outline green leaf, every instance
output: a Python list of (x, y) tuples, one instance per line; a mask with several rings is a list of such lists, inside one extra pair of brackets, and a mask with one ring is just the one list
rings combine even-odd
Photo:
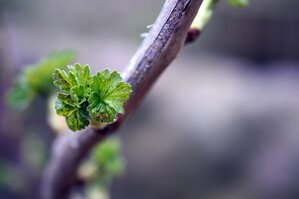
[(55, 69), (53, 76), (54, 81), (54, 85), (58, 86), (60, 89), (61, 90), (65, 92), (69, 92), (71, 87), (71, 82), (70, 84), (69, 79), (65, 71), (59, 69)]
[(71, 63), (74, 58), (75, 54), (73, 51), (67, 50), (63, 50), (65, 51), (54, 51), (50, 53), (47, 57), (41, 60), (36, 64), (31, 65), (27, 67), (24, 71), (24, 75), (26, 78), (30, 87), (39, 92), (44, 92), (48, 89), (52, 88), (52, 75), (54, 71), (56, 68), (61, 69), (65, 67), (67, 65)]
[(232, 6), (236, 7), (240, 7), (240, 8), (248, 6), (249, 2), (248, 0), (228, 0), (228, 1)]
[(75, 131), (80, 130), (89, 125), (89, 120), (88, 110), (87, 112), (86, 107), (83, 107), (79, 108), (78, 110), (78, 108), (73, 111), (70, 115), (66, 116), (66, 121), (69, 128), (73, 131)]
[(70, 95), (62, 93), (58, 93), (58, 99), (56, 100), (55, 107), (57, 114), (61, 115), (66, 117), (66, 121), (68, 126), (71, 130), (76, 131), (81, 129), (89, 125), (89, 118), (87, 108), (87, 102), (84, 103), (79, 107), (74, 106), (74, 104), (70, 96)]
[(102, 177), (103, 175), (110, 176), (114, 176), (119, 174), (123, 171), (124, 167), (124, 165), (120, 150), (121, 149), (121, 145), (119, 140), (115, 138), (110, 138), (97, 145), (93, 151), (92, 156), (97, 165), (99, 169), (99, 172), (102, 172)]
[(66, 72), (59, 69), (56, 69), (53, 74), (54, 84), (60, 88), (61, 92), (58, 92), (57, 97), (58, 98), (56, 102), (55, 108), (58, 115), (66, 116), (66, 121), (68, 126), (71, 130), (76, 131), (82, 129), (88, 125), (89, 125), (89, 115), (87, 109), (88, 103), (88, 99), (90, 92), (90, 86), (92, 79), (90, 73), (90, 69), (88, 65), (82, 66), (80, 64), (76, 64), (73, 66), (68, 66), (69, 71), (68, 75)]
[(123, 114), (124, 112), (123, 104), (129, 97), (131, 89), (130, 85), (122, 81), (120, 74), (115, 71), (111, 73), (109, 70), (105, 70), (96, 74), (93, 78), (91, 86), (91, 93), (89, 99), (88, 98), (89, 104), (88, 109), (91, 119), (97, 121), (104, 123), (109, 122), (107, 123), (113, 122), (116, 118), (117, 114), (119, 113)]
[(79, 85), (77, 86), (76, 86), (70, 90), (70, 95), (73, 101), (77, 103), (75, 104), (79, 104), (78, 105), (82, 103), (86, 100), (85, 96), (85, 92), (87, 92), (84, 88), (84, 86), (83, 85)]
[(73, 106), (66, 103), (62, 100), (61, 99), (57, 99), (55, 103), (55, 106), (56, 112), (58, 115), (67, 116), (71, 115), (76, 109), (77, 108)]
[(19, 111), (23, 110), (28, 107), (31, 102), (36, 95), (36, 92), (29, 87), (28, 84), (24, 78), (19, 78), (15, 83), (14, 87), (9, 91), (6, 97), (6, 100), (9, 107), (14, 110)]
[(38, 63), (27, 66), (25, 68), (20, 75), (16, 80), (12, 89), (8, 92), (7, 99), (7, 103), (13, 110), (21, 111), (28, 107), (33, 100), (37, 95), (49, 95), (53, 90), (52, 77), (53, 71), (54, 73), (54, 68), (62, 68), (68, 64), (73, 60), (74, 56), (74, 52), (69, 50), (65, 50), (63, 51), (55, 51), (51, 53), (45, 58), (39, 61)]
[(81, 85), (85, 85), (85, 86), (89, 85), (89, 84), (91, 80), (91, 76), (90, 67), (87, 65), (86, 64), (83, 68), (80, 64), (76, 64), (72, 67), (73, 66), (68, 66), (68, 67), (70, 71), (70, 73), (75, 74), (77, 74), (78, 79), (76, 79), (77, 82), (78, 80)]

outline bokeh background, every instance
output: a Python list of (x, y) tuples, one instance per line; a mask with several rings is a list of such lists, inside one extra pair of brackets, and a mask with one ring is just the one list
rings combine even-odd
[[(251, 0), (249, 7), (242, 9), (231, 8), (225, 1), (221, 1), (212, 20), (208, 25), (197, 42), (184, 48), (176, 59), (161, 77), (136, 113), (131, 117), (118, 134), (122, 141), (122, 152), (126, 160), (126, 170), (123, 175), (114, 179), (110, 188), (111, 199), (270, 199), (299, 199), (299, 23), (299, 0)], [(148, 31), (146, 26), (153, 23), (165, 1), (127, 0), (123, 1), (109, 0), (64, 0), (0, 0), (0, 130), (0, 199), (38, 198), (41, 172), (50, 157), (50, 147), (55, 135), (47, 123), (47, 101), (41, 97), (37, 98), (29, 109), (21, 113), (11, 111), (5, 104), (5, 94), (11, 86), (14, 79), (26, 65), (33, 63), (53, 50), (70, 48), (77, 52), (76, 62), (93, 65), (93, 71), (106, 68), (123, 71), (142, 40), (140, 34)]]

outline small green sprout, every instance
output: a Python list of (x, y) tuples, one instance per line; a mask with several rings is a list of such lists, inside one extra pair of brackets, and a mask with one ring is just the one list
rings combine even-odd
[(92, 153), (92, 157), (99, 169), (99, 171), (102, 175), (105, 174), (112, 177), (112, 176), (116, 176), (123, 172), (124, 166), (124, 164), (123, 159), (121, 153), (121, 144), (119, 139), (115, 138), (110, 138), (99, 144), (95, 147), (95, 148)]
[(70, 50), (65, 50), (61, 51), (55, 51), (51, 52), (48, 56), (40, 60), (38, 63), (27, 66), (16, 80), (14, 83), (14, 85), (8, 93), (7, 96), (7, 102), (10, 108), (19, 111), (26, 109), (37, 95), (47, 95), (53, 92), (52, 75), (55, 68), (62, 68), (66, 65), (70, 64), (73, 60), (75, 56), (74, 52)]
[(131, 88), (130, 84), (123, 82), (119, 73), (115, 71), (111, 72), (107, 70), (100, 72), (93, 76), (91, 76), (89, 65), (82, 66), (78, 63), (73, 66), (68, 66), (69, 71), (68, 75), (64, 70), (56, 69), (53, 75), (54, 80), (54, 84), (60, 88), (60, 92), (58, 92), (55, 107), (57, 114), (65, 117), (68, 127), (73, 131), (81, 130), (90, 124), (98, 126), (104, 123), (111, 123), (115, 121), (117, 117), (117, 114), (124, 114), (124, 110), (123, 106), (124, 102), (128, 100), (130, 94)]

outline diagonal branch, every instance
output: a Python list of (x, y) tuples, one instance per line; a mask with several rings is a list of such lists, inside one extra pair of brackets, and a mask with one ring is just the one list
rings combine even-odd
[(163, 8), (161, 12), (149, 34), (140, 47), (131, 61), (124, 74), (124, 79), (132, 85), (132, 93), (125, 106), (126, 114), (122, 116), (114, 123), (101, 130), (95, 130), (91, 128), (75, 133), (68, 133), (65, 135), (57, 138), (53, 145), (52, 157), (44, 173), (41, 190), (42, 198), (47, 199), (63, 199), (68, 198), (70, 192), (76, 178), (76, 172), (79, 165), (82, 160), (94, 146), (102, 140), (108, 135), (113, 133), (136, 108), (143, 99), (154, 83), (168, 65), (174, 60), (185, 40), (190, 26), (197, 12), (202, 0), (166, 0)]

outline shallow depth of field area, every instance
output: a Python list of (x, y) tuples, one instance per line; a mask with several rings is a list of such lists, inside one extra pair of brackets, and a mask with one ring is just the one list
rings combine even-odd
[[(103, 199), (263, 199), (299, 199), (299, 0), (251, 0), (246, 8), (233, 8), (225, 1), (220, 1), (215, 9), (211, 19), (195, 42), (182, 47), (178, 55), (157, 80), (138, 108), (130, 115), (125, 123), (102, 146), (98, 145), (85, 157), (76, 174), (78, 178), (76, 182), (70, 182), (72, 186), (70, 198)], [(108, 69), (123, 72), (154, 22), (165, 2), (156, 0), (130, 0), (116, 1), (92, 0), (88, 1), (76, 0), (61, 1), (57, 0), (0, 0), (0, 199), (34, 199), (40, 198), (45, 171), (52, 157), (53, 143), (56, 138), (64, 135), (68, 128), (63, 117), (56, 117), (54, 106), (56, 91), (51, 78), (41, 76), (49, 67), (45, 66), (42, 72), (31, 74), (40, 74), (39, 78), (33, 75), (30, 80), (40, 86), (34, 90), (40, 94), (30, 93), (21, 80), (20, 89), (28, 94), (20, 99), (30, 98), (30, 103), (21, 99), (19, 104), (7, 97), (17, 79), (27, 67), (42, 63), (48, 55), (54, 52), (64, 52), (63, 56), (48, 62), (70, 64), (78, 63), (91, 65), (91, 74)], [(9, 107), (16, 104), (16, 109)]]

